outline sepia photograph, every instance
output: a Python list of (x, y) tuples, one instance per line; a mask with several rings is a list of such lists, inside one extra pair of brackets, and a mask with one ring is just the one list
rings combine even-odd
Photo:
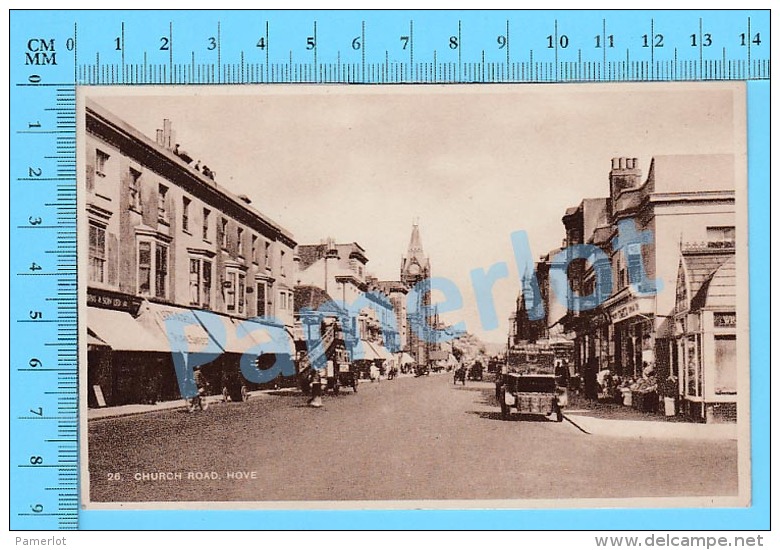
[(82, 504), (89, 509), (421, 509), (746, 507), (750, 504), (750, 391), (746, 102), (745, 83), (681, 83), (526, 85), (354, 85), (128, 86), (78, 87), (79, 296)]

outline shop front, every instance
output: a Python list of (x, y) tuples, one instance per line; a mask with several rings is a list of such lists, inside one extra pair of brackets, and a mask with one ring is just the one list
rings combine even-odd
[(692, 264), (687, 266), (688, 277), (683, 273), (678, 277), (677, 300), (675, 311), (675, 338), (677, 362), (676, 368), (679, 384), (682, 412), (691, 417), (706, 422), (735, 422), (737, 418), (737, 378), (738, 374), (737, 345), (738, 320), (735, 306), (734, 265), (733, 260), (724, 263), (699, 285), (694, 296), (690, 299), (690, 280), (695, 281)]
[(151, 403), (175, 397), (178, 393), (175, 374), (170, 368), (164, 366), (170, 362), (167, 344), (155, 331), (149, 331), (138, 323), (134, 316), (140, 304), (140, 300), (114, 292), (89, 289), (86, 312), (87, 326), (87, 361), (88, 407), (116, 406), (133, 403)]
[(643, 373), (655, 368), (655, 350), (654, 301), (652, 297), (632, 297), (608, 307), (611, 322), (610, 331), (612, 335), (611, 341), (613, 360), (613, 366), (616, 374), (622, 377), (641, 377)]

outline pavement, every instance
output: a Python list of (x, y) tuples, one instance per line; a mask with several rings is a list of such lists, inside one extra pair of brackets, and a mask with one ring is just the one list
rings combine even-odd
[[(185, 410), (186, 406), (184, 399), (176, 399), (178, 400), (158, 402), (153, 404), (132, 404), (117, 406), (98, 408), (92, 408), (88, 409), (87, 416), (88, 421), (102, 419), (113, 418), (181, 408)], [(298, 393), (301, 391), (296, 388), (280, 388), (276, 389), (249, 391), (250, 399), (266, 399), (281, 395)], [(205, 398), (209, 405), (223, 402), (222, 395), (210, 395)], [(411, 378), (416, 376), (412, 373), (397, 374), (398, 378)], [(360, 380), (361, 383), (373, 383), (368, 380)]]
[(598, 418), (587, 415), (587, 410), (565, 411), (565, 419), (586, 434), (604, 436), (630, 438), (678, 439), (693, 440), (737, 440), (738, 431), (737, 424), (709, 424), (640, 420), (625, 420)]

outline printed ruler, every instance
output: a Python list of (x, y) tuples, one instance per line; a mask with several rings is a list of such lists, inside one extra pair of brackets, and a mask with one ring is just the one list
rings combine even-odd
[(78, 367), (76, 86), (95, 85), (310, 83), (398, 84), (405, 83), (539, 83), (643, 81), (759, 80), (770, 78), (769, 10), (763, 11), (644, 11), (392, 12), (42, 11), (12, 11), (11, 28), (10, 304), (11, 330), (10, 374), (11, 394), (11, 526), (15, 529), (71, 529), (79, 527), (79, 466)]

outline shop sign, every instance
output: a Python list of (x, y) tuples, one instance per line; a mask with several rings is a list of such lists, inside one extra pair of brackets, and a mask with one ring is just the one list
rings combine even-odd
[(632, 302), (616, 308), (612, 311), (611, 317), (613, 322), (617, 322), (625, 319), (639, 312), (640, 308), (638, 301), (632, 301)]
[(111, 291), (99, 289), (89, 288), (87, 291), (87, 305), (90, 306), (123, 311), (135, 315), (139, 308), (141, 301), (135, 297)]
[(714, 327), (719, 328), (735, 328), (737, 324), (736, 314), (734, 311), (729, 313), (714, 313)]

